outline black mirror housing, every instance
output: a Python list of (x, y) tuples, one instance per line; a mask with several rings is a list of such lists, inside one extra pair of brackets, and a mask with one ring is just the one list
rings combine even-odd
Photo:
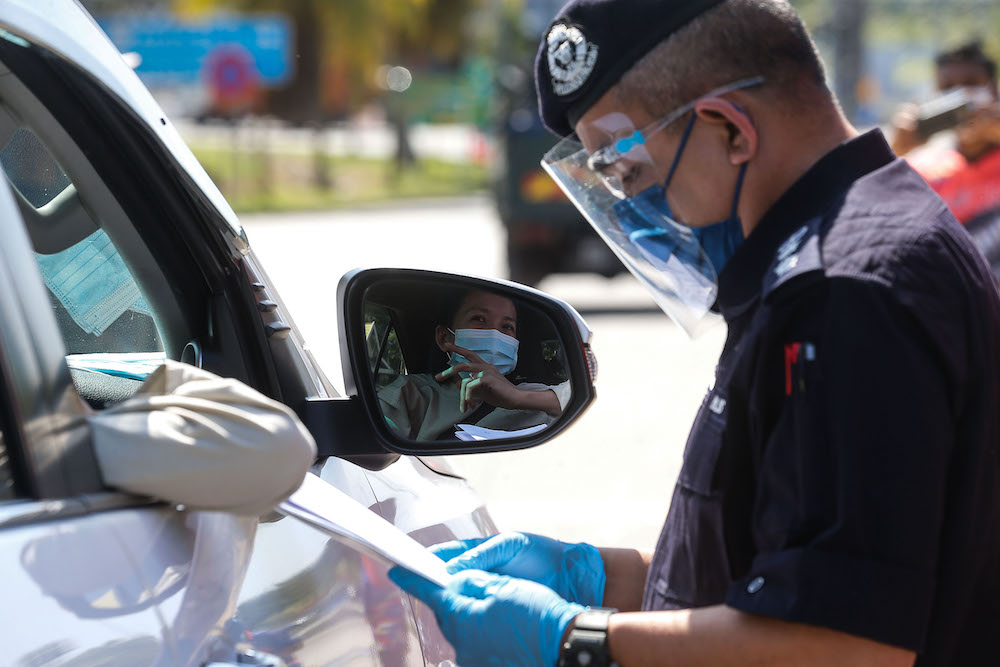
[[(370, 469), (382, 469), (401, 455), (435, 456), (516, 450), (536, 446), (557, 436), (584, 413), (595, 398), (596, 362), (590, 348), (592, 332), (573, 307), (553, 297), (516, 283), (423, 270), (378, 268), (345, 273), (338, 286), (338, 306), (341, 355), (348, 398), (308, 402), (299, 412), (319, 443), (321, 455), (339, 456)], [(518, 385), (538, 390), (562, 388), (557, 416), (522, 410), (503, 410), (487, 406), (494, 413), (479, 423), (534, 414), (545, 416), (545, 423), (524, 430), (519, 426), (509, 430), (477, 429), (493, 434), (485, 439), (455, 439), (469, 434), (445, 428), (444, 439), (429, 439), (415, 427), (405, 433), (385, 411), (385, 395), (397, 386), (423, 377), (421, 389), (436, 389), (436, 383), (429, 379), (447, 367), (448, 354), (434, 347), (434, 333), (445, 329), (433, 326), (435, 306), (452, 295), (484, 294), (499, 304), (515, 304), (519, 329), (521, 356), (509, 378), (542, 381)], [(470, 409), (462, 419), (478, 413)]]

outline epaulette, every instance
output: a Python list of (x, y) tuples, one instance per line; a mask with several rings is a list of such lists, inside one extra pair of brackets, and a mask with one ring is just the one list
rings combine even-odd
[(792, 283), (804, 284), (825, 276), (825, 272), (821, 249), (821, 228), (823, 220), (821, 215), (807, 221), (782, 242), (772, 263), (765, 274), (762, 287), (762, 295), (765, 300), (785, 285)]

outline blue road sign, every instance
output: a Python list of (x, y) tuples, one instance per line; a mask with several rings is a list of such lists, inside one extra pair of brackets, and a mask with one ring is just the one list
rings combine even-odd
[(280, 14), (257, 14), (247, 15), (229, 14), (211, 15), (203, 20), (183, 21), (169, 14), (111, 15), (100, 18), (98, 22), (121, 52), (137, 52), (142, 58), (136, 71), (146, 84), (152, 87), (204, 83), (213, 74), (205, 69), (213, 63), (213, 54), (221, 49), (230, 51), (237, 48), (249, 55), (256, 70), (260, 84), (267, 86), (280, 85), (290, 77), (292, 68), (292, 29), (287, 19)]

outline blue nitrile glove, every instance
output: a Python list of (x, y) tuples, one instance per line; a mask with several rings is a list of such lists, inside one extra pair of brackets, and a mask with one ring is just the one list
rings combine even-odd
[(456, 574), (445, 589), (399, 567), (394, 567), (388, 573), (391, 580), (408, 593), (421, 600), (430, 607), (443, 634), (456, 651), (456, 661), (465, 667), (475, 667), (479, 665), (518, 665), (538, 667), (555, 667), (562, 637), (568, 625), (585, 607), (562, 599), (552, 590), (534, 582), (476, 570), (466, 570)]
[(484, 570), (541, 583), (550, 588), (567, 600), (589, 606), (600, 606), (603, 602), (606, 579), (604, 564), (598, 549), (586, 543), (568, 544), (546, 537), (525, 533), (511, 532), (497, 535), (492, 537), (448, 542), (431, 547), (431, 551), (447, 562), (447, 570), (453, 573), (468, 569)]

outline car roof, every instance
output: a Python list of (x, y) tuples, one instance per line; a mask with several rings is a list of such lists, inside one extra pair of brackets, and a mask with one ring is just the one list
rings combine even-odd
[(160, 107), (118, 50), (86, 10), (75, 0), (3, 0), (0, 4), (0, 38), (16, 41), (21, 39), (40, 45), (86, 71), (131, 109), (151, 130), (212, 203), (236, 237), (246, 240), (236, 214), (195, 157)]

